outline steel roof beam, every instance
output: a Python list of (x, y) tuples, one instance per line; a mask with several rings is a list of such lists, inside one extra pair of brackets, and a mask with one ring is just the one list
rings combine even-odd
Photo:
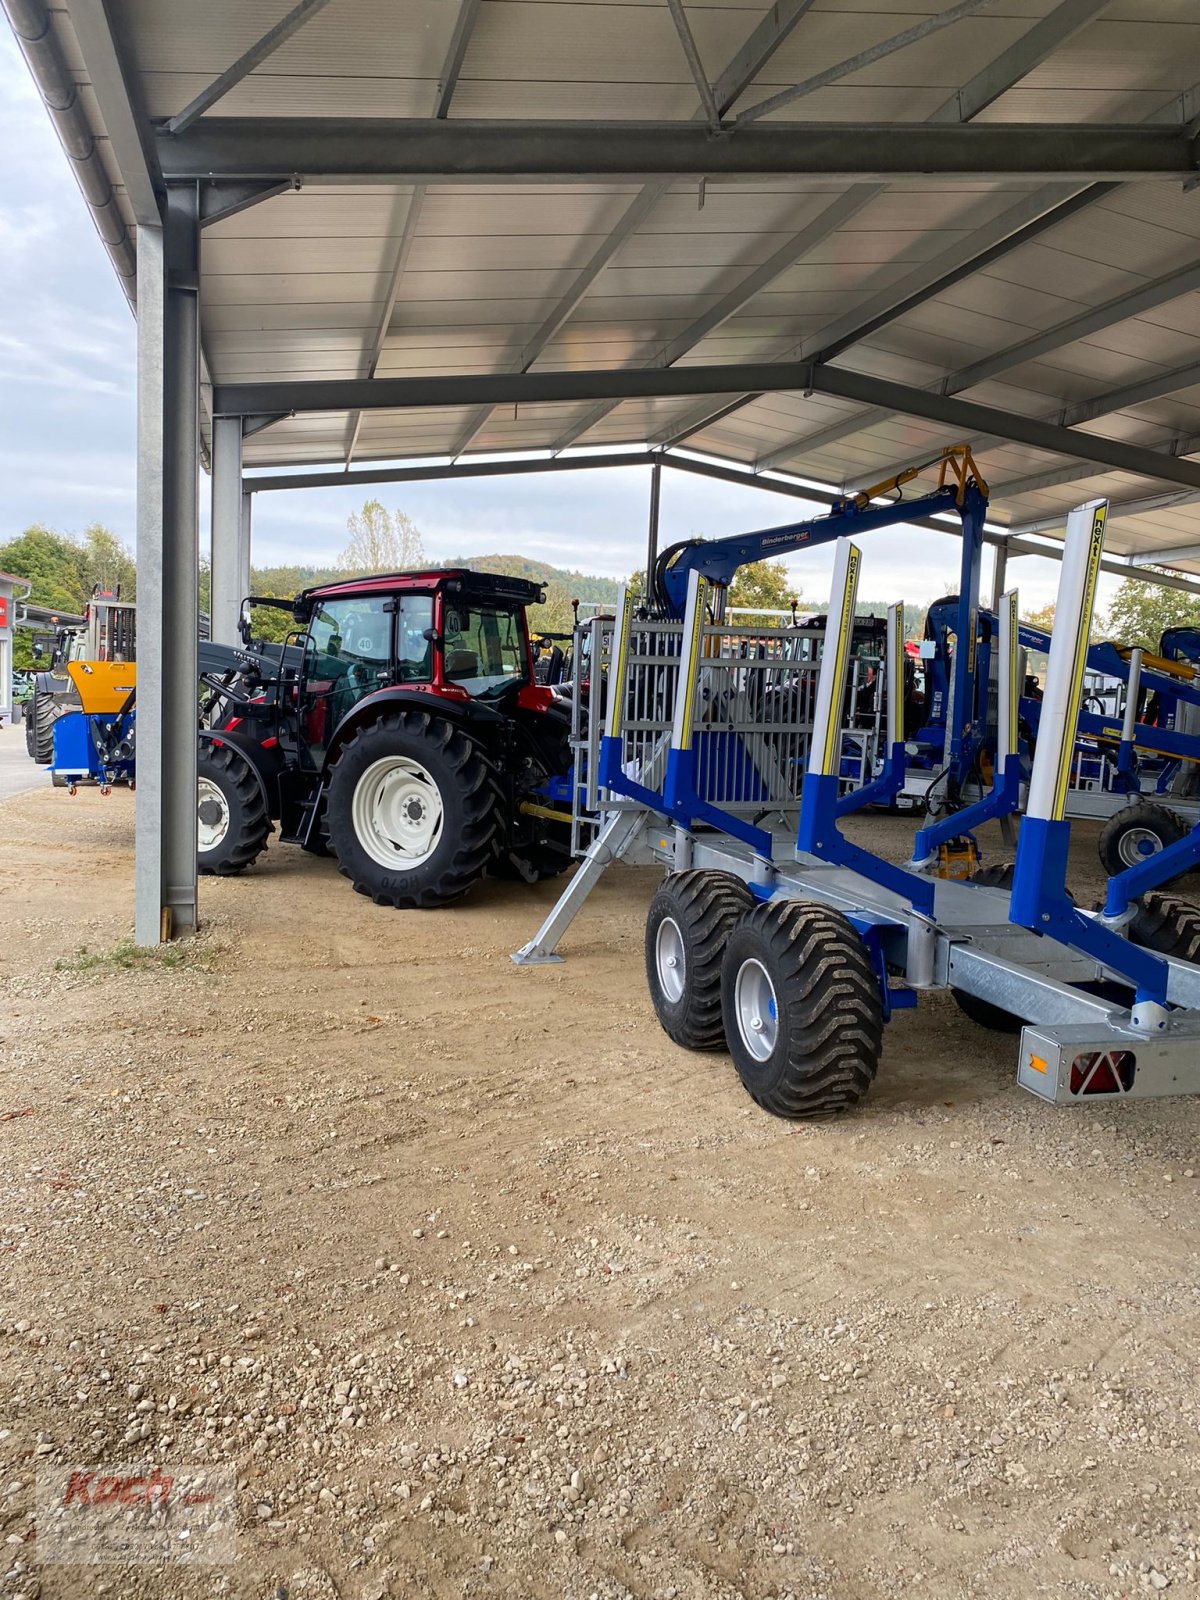
[[(803, 229), (791, 237), (763, 263), (741, 280), (707, 312), (668, 344), (654, 364), (670, 367), (751, 301), (771, 283), (863, 208), (879, 191), (877, 186), (854, 185), (829, 205)], [(555, 450), (567, 448), (591, 429), (619, 402), (602, 402), (568, 427), (550, 446)]]
[[(366, 356), (364, 377), (368, 379), (375, 377), (389, 330), (401, 281), (409, 259), (415, 238), (426, 193), (425, 185), (415, 185), (411, 192), (400, 239), (390, 275), (383, 307), (371, 346)], [(345, 466), (348, 470), (356, 448), (362, 420), (362, 411), (355, 411), (349, 419), (345, 455)]]
[(486, 478), (521, 473), (553, 472), (575, 469), (650, 465), (663, 458), (659, 454), (642, 450), (610, 453), (588, 457), (546, 457), (508, 461), (500, 460), (449, 462), (439, 464), (368, 469), (247, 475), (243, 479), (243, 489), (250, 493), (308, 488), (346, 487), (427, 481)]
[[(1165, 275), (1017, 343), (942, 378), (932, 388), (945, 395), (955, 395), (1021, 365), (1135, 317), (1200, 288), (1200, 265), (1190, 264), (1184, 268)], [(852, 436), (887, 418), (887, 411), (873, 407), (813, 434), (794, 438), (761, 459), (761, 467), (775, 466), (793, 458), (799, 450), (821, 449)], [(1118, 407), (1107, 405), (1108, 396), (1099, 396), (1089, 404), (1101, 408), (1090, 412), (1093, 417)], [(1082, 406), (1077, 416), (1064, 415), (1063, 424), (1088, 419), (1088, 407)], [(823, 347), (819, 359), (828, 360), (831, 353)], [(1124, 398), (1123, 404), (1138, 403)], [(1142, 398), (1153, 398), (1153, 391)]]
[(714, 134), (721, 130), (721, 112), (715, 97), (713, 87), (706, 73), (682, 0), (667, 0), (668, 8), (700, 100), (701, 111), (709, 128)]
[[(628, 239), (632, 237), (667, 191), (668, 183), (660, 182), (644, 185), (605, 239), (600, 244), (522, 350), (521, 371), (527, 371), (582, 302), (591, 287)], [(742, 48), (719, 77), (713, 91), (719, 116), (731, 108), (796, 26), (815, 0), (779, 0), (754, 28)], [(451, 447), (451, 454), (456, 457), (468, 448), (489, 418), (492, 408), (484, 405), (470, 416)]]
[(1136, 566), (1146, 566), (1158, 564), (1168, 557), (1177, 560), (1200, 560), (1200, 545), (1194, 544), (1174, 547), (1165, 547), (1132, 555), (1129, 560)]
[(1198, 170), (1197, 138), (1175, 126), (1083, 124), (878, 124), (758, 123), (714, 137), (703, 123), (480, 121), (431, 119), (263, 117), (259, 118), (204, 118), (177, 135), (160, 129), (156, 144), (165, 178), (181, 182), (212, 178), (278, 180), (295, 177), (358, 181), (435, 179), (449, 181), (556, 179), (609, 181), (632, 178), (805, 176), (843, 179), (954, 176), (991, 178), (1038, 177), (1078, 184), (1080, 180), (1191, 180)]
[[(993, 498), (1013, 497), (1088, 479), (1098, 475), (1092, 467), (1081, 465), (1080, 460), (1095, 460), (1095, 456), (1083, 457), (1080, 451), (1074, 448), (1055, 452), (1076, 458), (1072, 463), (1057, 468), (992, 485)], [(1177, 435), (1164, 446), (1138, 446), (1141, 450), (1168, 460), (1178, 461), (1200, 452), (1200, 434)], [(1076, 437), (1092, 438), (1091, 434)]]
[(444, 119), (448, 116), (451, 102), (456, 89), (465, 57), (478, 16), (481, 0), (461, 0), (450, 43), (439, 80), (434, 115), (436, 119)]
[(946, 11), (929, 16), (900, 33), (871, 46), (828, 68), (753, 105), (737, 117), (736, 126), (742, 127), (754, 122), (815, 91), (867, 67), (931, 35), (990, 4), (993, 0), (959, 0)]
[[(1060, 427), (1073, 427), (1112, 413), (1170, 395), (1200, 383), (1200, 362), (1196, 362), (1157, 375), (1044, 414), (1043, 420), (1056, 423)], [(871, 470), (871, 481), (877, 481), (903, 469), (903, 462), (893, 468)], [(995, 442), (984, 435), (962, 441), (976, 448)], [(805, 443), (811, 446), (822, 436), (813, 434)], [(1068, 478), (1057, 478), (1059, 482), (1072, 481)]]
[(164, 123), (164, 131), (173, 135), (181, 134), (272, 54), (308, 21), (328, 4), (330, 0), (302, 0), (216, 79), (211, 83), (182, 110)]
[[(818, 359), (827, 359), (860, 338), (1049, 229), (1110, 191), (1112, 186), (1097, 184), (1066, 198), (1059, 186), (1047, 187), (1017, 203), (984, 230), (991, 242), (982, 244), (979, 232), (918, 268), (892, 290), (826, 330), (812, 342)], [(1112, 0), (1060, 0), (1060, 4), (939, 108), (929, 120), (936, 124), (965, 123), (1022, 80), (1034, 66), (1105, 8)], [(674, 426), (667, 442), (677, 443), (757, 398), (751, 394), (713, 414), (710, 408), (699, 408)], [(782, 458), (772, 455), (770, 465)]]
[(430, 376), (400, 378), (213, 385), (213, 414), (243, 414), (278, 411), (319, 412), (490, 404), (572, 403), (592, 399), (612, 400), (757, 391), (811, 391), (861, 402), (879, 402), (891, 410), (937, 422), (958, 431), (991, 433), (1045, 451), (1096, 462), (1111, 468), (1200, 488), (1200, 464), (1011, 413), (829, 366), (800, 363), (736, 364), (686, 367)]
[(1111, 4), (1111, 0), (1062, 0), (1057, 6), (985, 67), (955, 96), (957, 121), (967, 122), (1022, 80), (1037, 66)]
[(157, 190), (162, 179), (141, 118), (103, 0), (71, 0), (69, 15), (82, 55), (90, 85), (137, 224), (157, 226), (162, 222)]

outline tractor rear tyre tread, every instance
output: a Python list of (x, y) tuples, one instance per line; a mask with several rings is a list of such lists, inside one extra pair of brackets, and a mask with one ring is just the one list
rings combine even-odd
[(198, 778), (206, 779), (222, 792), (228, 815), (228, 823), (224, 836), (211, 850), (198, 853), (197, 864), (200, 875), (233, 876), (247, 869), (266, 848), (272, 826), (262, 788), (247, 756), (235, 745), (215, 743), (206, 739), (200, 742), (197, 758)]
[(1097, 844), (1100, 861), (1109, 875), (1113, 876), (1136, 864), (1140, 857), (1127, 850), (1123, 853), (1122, 842), (1130, 832), (1141, 831), (1156, 836), (1161, 849), (1183, 838), (1189, 830), (1183, 819), (1169, 807), (1155, 803), (1141, 802), (1122, 808), (1109, 819), (1100, 833)]
[(980, 868), (969, 881), (979, 886), (1006, 889), (1011, 889), (1015, 873), (1015, 864), (1011, 862), (994, 862)]
[[(734, 927), (756, 903), (745, 883), (731, 874), (713, 870), (693, 869), (669, 875), (656, 893), (649, 908), (645, 933), (645, 963), (650, 997), (661, 1026), (671, 1040), (685, 1049), (703, 1051), (726, 1049), (721, 1002), (721, 969), (726, 943)], [(669, 920), (679, 931), (682, 947), (682, 991), (675, 1000), (668, 995), (660, 978), (658, 956), (660, 928)]]
[[(330, 777), (326, 810), (329, 841), (342, 874), (350, 879), (355, 890), (379, 904), (399, 909), (424, 909), (445, 906), (461, 898), (494, 866), (502, 841), (502, 794), (493, 765), (470, 735), (450, 720), (415, 709), (385, 714), (358, 727), (340, 751)], [(353, 820), (353, 798), (358, 783), (372, 763), (389, 755), (405, 755), (421, 763), (435, 781), (443, 808), (442, 836), (431, 856), (413, 869), (390, 869), (377, 862), (358, 841)]]
[[(785, 900), (757, 905), (733, 931), (727, 945), (722, 972), (722, 1004), (729, 1049), (746, 1090), (767, 1112), (789, 1119), (826, 1119), (847, 1111), (866, 1095), (878, 1071), (883, 1041), (883, 1010), (877, 975), (865, 945), (846, 916), (820, 903)], [(775, 993), (777, 1041), (767, 1060), (758, 1060), (745, 1044), (737, 1016), (738, 972), (751, 960), (765, 969)]]
[(72, 709), (64, 699), (42, 692), (35, 692), (28, 709), (27, 746), (34, 761), (40, 765), (49, 765), (53, 759), (53, 725), (66, 710)]
[(1129, 928), (1129, 937), (1133, 943), (1159, 954), (1195, 963), (1200, 962), (1200, 907), (1171, 894), (1154, 892), (1145, 896)]

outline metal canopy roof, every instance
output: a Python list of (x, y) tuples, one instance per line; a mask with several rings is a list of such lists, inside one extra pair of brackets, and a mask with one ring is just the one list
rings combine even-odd
[(1055, 531), (1071, 504), (1110, 496), (1109, 550), (1200, 572), (1200, 202), (1196, 192), (1200, 9), (1193, 0), (783, 0), (539, 0), (272, 0), (61, 0), (37, 36), (42, 0), (3, 0), (28, 56), (55, 54), (78, 89), (78, 107), (56, 114), (62, 136), (93, 133), (111, 197), (87, 190), (87, 162), (71, 149), (118, 270), (129, 279), (129, 240), (166, 182), (200, 184), (202, 341), (215, 413), (256, 416), (243, 447), (247, 467), (274, 467), (637, 445), (685, 446), (734, 463), (858, 488), (967, 435), (993, 486), (992, 518), (1019, 531)]

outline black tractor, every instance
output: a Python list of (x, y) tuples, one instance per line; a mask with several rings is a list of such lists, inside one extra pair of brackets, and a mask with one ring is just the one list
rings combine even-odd
[[(277, 825), (281, 839), (317, 853), (332, 853), (356, 889), (380, 904), (404, 908), (445, 906), (487, 875), (536, 882), (570, 866), (569, 717), (551, 688), (537, 684), (525, 608), (544, 599), (539, 585), (525, 580), (454, 568), (353, 579), (304, 591), (292, 601), (250, 599), (243, 611), (243, 651), (211, 646), (202, 680), (202, 726), (199, 758), (198, 857), (200, 872), (229, 875), (255, 862)], [(296, 624), (282, 648), (250, 644), (249, 606), (286, 607)]]

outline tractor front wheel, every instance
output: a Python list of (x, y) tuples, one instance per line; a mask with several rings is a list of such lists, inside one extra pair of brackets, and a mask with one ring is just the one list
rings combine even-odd
[(260, 782), (247, 756), (234, 745), (213, 743), (202, 739), (197, 756), (197, 863), (200, 874), (231, 876), (250, 866), (264, 850), (272, 827)]
[(500, 793), (491, 763), (467, 733), (444, 718), (413, 710), (388, 714), (358, 728), (339, 754), (330, 778), (326, 814), (329, 840), (343, 873), (358, 891), (379, 904), (403, 909), (440, 907), (460, 898), (494, 865), (500, 840)]

